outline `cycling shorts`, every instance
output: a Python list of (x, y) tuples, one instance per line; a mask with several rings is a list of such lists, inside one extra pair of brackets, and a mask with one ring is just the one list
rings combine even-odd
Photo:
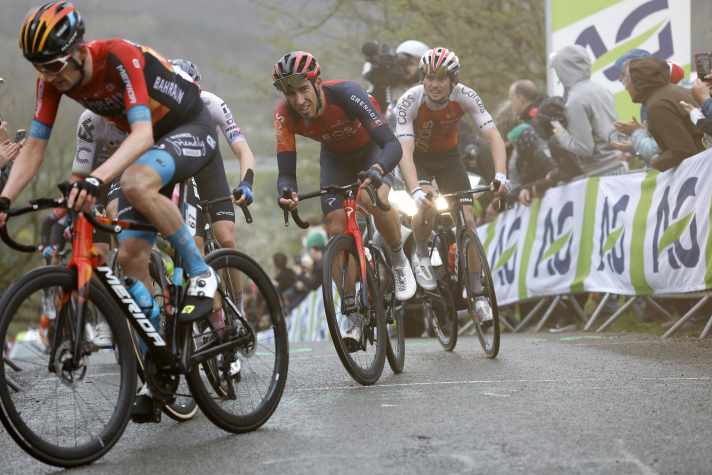
[[(353, 183), (357, 180), (359, 172), (366, 170), (377, 162), (381, 148), (374, 143), (370, 143), (357, 152), (349, 154), (339, 154), (329, 151), (322, 145), (320, 156), (320, 187), (331, 185), (344, 186)], [(321, 207), (324, 214), (343, 208), (343, 196), (331, 194), (326, 194), (321, 196)], [(392, 173), (388, 173), (383, 178), (383, 183), (392, 188), (393, 180)]]
[[(418, 180), (430, 182), (434, 179), (437, 183), (437, 187), (440, 192), (444, 194), (467, 190), (471, 188), (466, 170), (457, 149), (453, 149), (444, 153), (414, 153), (414, 160), (417, 172)], [(472, 204), (472, 197), (461, 199), (462, 203)]]
[[(158, 139), (154, 146), (141, 156), (135, 163), (150, 166), (161, 176), (163, 185), (159, 192), (170, 199), (175, 184), (194, 176), (198, 187), (203, 193), (202, 198), (210, 201), (223, 196), (225, 189), (214, 184), (216, 177), (224, 176), (224, 169), (218, 146), (216, 130), (207, 109), (203, 109), (195, 118)], [(147, 219), (131, 205), (122, 190), (119, 190), (119, 219), (150, 223)], [(131, 232), (125, 236), (133, 237)]]

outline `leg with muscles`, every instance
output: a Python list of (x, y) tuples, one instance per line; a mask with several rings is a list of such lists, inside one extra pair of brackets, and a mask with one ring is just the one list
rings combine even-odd
[(418, 209), (412, 221), (414, 239), (416, 246), (416, 253), (412, 257), (412, 264), (418, 284), (425, 289), (429, 290), (433, 290), (437, 287), (437, 283), (433, 275), (430, 259), (430, 248), (429, 243), (437, 213), (435, 208), (431, 205), (431, 201), (426, 198), (418, 200), (420, 192), (424, 196), (432, 192), (432, 186), (421, 184), (421, 191), (413, 193)]
[[(417, 289), (416, 283), (410, 265), (402, 247), (399, 217), (397, 211), (392, 208), (388, 211), (384, 211), (377, 207), (369, 204), (369, 208), (373, 214), (376, 227), (383, 237), (387, 247), (391, 266), (393, 271), (396, 289), (396, 298), (401, 301), (408, 300), (413, 297)], [(384, 183), (378, 190), (378, 196), (382, 202), (387, 203), (390, 186)]]
[[(181, 316), (185, 313), (189, 319), (202, 317), (211, 310), (213, 297), (217, 287), (217, 280), (214, 273), (206, 264), (194, 241), (189, 229), (182, 219), (179, 210), (174, 206), (169, 198), (160, 193), (161, 189), (183, 178), (176, 173), (176, 160), (167, 150), (154, 147), (148, 151), (124, 172), (121, 179), (122, 192), (132, 206), (161, 232), (171, 244), (182, 259), (186, 272), (191, 279), (187, 294), (186, 303), (181, 312)], [(148, 274), (147, 260), (144, 273)]]

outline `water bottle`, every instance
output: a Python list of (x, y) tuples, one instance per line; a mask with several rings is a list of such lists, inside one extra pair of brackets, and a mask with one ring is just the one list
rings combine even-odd
[(126, 286), (129, 292), (138, 305), (149, 320), (156, 330), (160, 331), (160, 321), (159, 317), (160, 311), (159, 305), (155, 302), (151, 294), (142, 282), (131, 278), (126, 278)]
[(179, 267), (175, 267), (173, 271), (172, 277), (172, 281), (175, 286), (179, 287), (183, 286), (184, 282), (184, 279), (183, 268)]

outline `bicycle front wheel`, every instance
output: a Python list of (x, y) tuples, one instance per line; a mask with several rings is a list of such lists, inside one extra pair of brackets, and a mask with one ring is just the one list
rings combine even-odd
[(188, 384), (199, 407), (214, 424), (228, 432), (239, 433), (256, 430), (268, 420), (279, 404), (286, 382), (288, 367), (288, 334), (277, 292), (264, 270), (251, 258), (233, 249), (222, 249), (210, 253), (205, 260), (216, 272), (220, 279), (217, 298), (221, 300), (221, 308), (213, 312), (209, 319), (184, 329), (186, 337), (193, 339), (194, 356), (220, 345), (235, 343), (231, 348), (194, 365), (187, 376)]
[[(371, 266), (373, 258), (368, 259), (366, 270), (366, 282), (361, 276), (359, 259), (353, 237), (341, 235), (333, 238), (326, 250), (323, 271), (323, 294), (326, 318), (335, 349), (344, 367), (357, 382), (364, 385), (374, 384), (382, 373), (385, 363), (387, 340), (387, 335), (382, 296), (374, 270)], [(360, 331), (356, 332), (360, 339), (349, 344), (345, 343), (345, 336), (355, 325)]]
[(384, 317), (386, 321), (386, 330), (388, 337), (386, 353), (387, 360), (393, 372), (397, 374), (402, 372), (404, 368), (405, 356), (405, 331), (403, 322), (405, 311), (405, 305), (401, 302), (397, 301), (395, 294), (395, 285), (391, 268), (386, 262), (383, 254), (379, 248), (369, 248), (370, 254), (374, 256), (376, 265), (375, 274), (382, 294), (384, 310)]
[(488, 358), (495, 358), (499, 352), (500, 340), (500, 330), (497, 301), (492, 278), (485, 252), (476, 234), (471, 229), (466, 229), (462, 234), (460, 239), (461, 277), (460, 281), (463, 285), (468, 312), (474, 323), (480, 343), (485, 353)]
[[(58, 267), (44, 267), (30, 272), (7, 290), (0, 304), (0, 341), (4, 350), (3, 357), (11, 360), (15, 368), (4, 364), (0, 369), (0, 419), (10, 435), (29, 454), (45, 463), (62, 467), (72, 467), (91, 463), (108, 452), (119, 439), (129, 421), (129, 412), (136, 388), (136, 368), (128, 331), (122, 318), (122, 312), (97, 281), (92, 281), (84, 309), (85, 315), (92, 313), (106, 319), (115, 340), (114, 348), (100, 350), (87, 339), (85, 329), (78, 327), (80, 306), (76, 286), (76, 271)], [(80, 350), (78, 361), (73, 359), (73, 350), (78, 342)], [(48, 332), (46, 321), (54, 329)]]

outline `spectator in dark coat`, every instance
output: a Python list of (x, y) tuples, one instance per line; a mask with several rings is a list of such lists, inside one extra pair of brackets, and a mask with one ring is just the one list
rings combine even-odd
[(702, 142), (702, 134), (690, 121), (687, 111), (681, 102), (692, 104), (694, 100), (689, 90), (670, 83), (669, 65), (664, 61), (653, 56), (629, 61), (626, 67), (627, 72), (623, 82), (633, 101), (644, 104), (648, 113), (648, 130), (659, 146), (661, 151), (660, 155), (650, 163), (652, 167), (662, 171), (675, 167), (685, 159), (704, 150)]

